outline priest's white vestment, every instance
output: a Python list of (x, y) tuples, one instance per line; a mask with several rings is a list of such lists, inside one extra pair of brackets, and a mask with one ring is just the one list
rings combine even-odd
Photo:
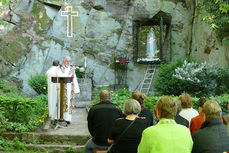
[[(57, 119), (57, 105), (58, 103), (58, 108), (60, 108), (59, 102), (60, 98), (60, 96), (59, 83), (53, 83), (51, 80), (52, 77), (57, 77), (58, 74), (60, 70), (59, 66), (52, 66), (46, 73), (47, 78), (48, 90), (48, 106), (49, 116), (51, 119), (52, 120)], [(60, 115), (58, 112), (58, 116)], [(59, 120), (59, 117), (58, 118)]]

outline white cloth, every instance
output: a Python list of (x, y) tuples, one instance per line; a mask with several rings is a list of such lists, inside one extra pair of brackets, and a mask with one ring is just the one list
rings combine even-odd
[[(59, 94), (60, 93), (57, 94), (58, 91), (59, 93), (59, 88), (59, 84), (55, 83), (54, 84), (51, 80), (52, 77), (57, 77), (59, 69), (60, 68), (56, 66), (52, 66), (46, 73), (47, 78), (48, 90), (48, 102), (49, 116), (51, 119), (52, 120), (57, 119), (57, 104), (59, 104), (59, 99), (60, 101)], [(58, 116), (60, 115), (58, 112)], [(57, 101), (58, 99), (58, 103)], [(59, 106), (58, 107), (59, 109)]]
[(63, 113), (64, 112), (63, 116), (64, 120), (69, 121), (73, 120), (72, 119), (72, 112), (74, 108), (73, 104), (74, 102), (74, 93), (79, 93), (80, 91), (76, 75), (74, 74), (76, 73), (70, 73), (71, 67), (64, 67), (64, 70), (60, 70), (58, 74), (59, 77), (73, 77), (73, 82), (71, 83), (66, 83), (64, 89), (65, 87), (64, 96), (64, 109)]
[(191, 119), (199, 115), (198, 111), (194, 110), (196, 109), (190, 108), (184, 108), (186, 109), (182, 109), (180, 113), (178, 114), (187, 120), (189, 121), (190, 124)]

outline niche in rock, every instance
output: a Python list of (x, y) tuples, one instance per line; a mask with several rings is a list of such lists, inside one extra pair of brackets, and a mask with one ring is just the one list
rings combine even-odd
[(133, 26), (134, 24), (133, 30), (134, 38), (133, 36), (134, 48), (134, 60), (136, 63), (145, 64), (152, 64), (167, 63), (171, 61), (172, 56), (171, 41), (171, 17), (170, 15), (163, 12), (158, 12), (153, 18), (149, 19), (144, 19), (144, 18), (137, 20), (134, 21)]

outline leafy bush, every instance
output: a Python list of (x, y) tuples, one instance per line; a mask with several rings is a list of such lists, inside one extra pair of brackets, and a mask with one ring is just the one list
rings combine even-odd
[(47, 82), (46, 75), (44, 74), (36, 74), (35, 76), (31, 76), (31, 77), (28, 83), (29, 83), (29, 86), (35, 90), (39, 95), (41, 94), (45, 94), (46, 96), (47, 92)]
[(12, 93), (17, 93), (17, 88), (13, 86), (9, 86), (6, 84), (5, 83), (3, 80), (0, 80), (0, 93), (5, 93), (3, 94)]
[(229, 70), (220, 68), (215, 65), (205, 62), (201, 63), (197, 62), (193, 62), (190, 60), (186, 61), (186, 59), (183, 63), (183, 61), (176, 61), (170, 64), (164, 65), (163, 65), (159, 68), (159, 72), (157, 78), (156, 76), (154, 87), (163, 95), (177, 95), (177, 96), (184, 92), (186, 92), (194, 96), (200, 97), (204, 96), (208, 96), (212, 95), (213, 96), (217, 94), (227, 93), (229, 89), (229, 80), (228, 82), (229, 74)]
[(178, 95), (183, 92), (183, 87), (182, 89), (181, 84), (179, 80), (173, 76), (175, 69), (183, 64), (183, 62), (182, 60), (178, 60), (174, 62), (173, 62), (170, 64), (161, 65), (158, 71), (159, 72), (157, 78), (156, 76), (154, 86), (157, 91), (164, 95)]
[(15, 96), (0, 95), (0, 111), (4, 110), (5, 111), (4, 116), (8, 121), (5, 126), (4, 125), (5, 130), (10, 131), (22, 132), (31, 131), (35, 130), (37, 127), (36, 123), (40, 120), (40, 118), (45, 112), (47, 108), (47, 95), (42, 95), (38, 96), (33, 99), (23, 96), (13, 95)]
[(206, 62), (201, 63), (195, 62), (188, 62), (185, 60), (182, 66), (175, 69), (175, 73), (172, 75), (180, 81), (183, 87), (183, 91), (184, 91), (196, 96), (200, 96), (215, 95), (216, 91), (215, 90), (217, 86), (217, 82), (219, 75), (218, 76), (219, 69), (216, 65), (210, 64)]
[(4, 132), (6, 129), (6, 122), (7, 122), (5, 117), (3, 113), (5, 112), (1, 111), (0, 114), (0, 133)]

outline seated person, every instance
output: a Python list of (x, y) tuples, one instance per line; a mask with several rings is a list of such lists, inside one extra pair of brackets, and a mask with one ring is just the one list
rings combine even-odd
[(99, 103), (90, 108), (87, 119), (88, 121), (88, 129), (93, 139), (89, 139), (85, 145), (85, 152), (88, 153), (92, 153), (93, 148), (94, 149), (107, 149), (109, 146), (108, 142), (107, 144), (107, 139), (111, 128), (116, 119), (122, 117), (123, 115), (121, 109), (116, 105), (111, 103), (111, 99), (110, 94), (107, 90), (103, 90), (100, 94), (99, 101)]
[(139, 143), (141, 139), (142, 132), (146, 127), (147, 129), (148, 124), (146, 119), (142, 117), (138, 117), (139, 112), (140, 114), (141, 108), (140, 103), (133, 99), (132, 99), (125, 102), (124, 107), (124, 113), (126, 116), (125, 118), (121, 118), (116, 120), (111, 130), (110, 135), (108, 139), (108, 143), (113, 144), (112, 149), (108, 152), (117, 153), (137, 153), (137, 148)]
[(202, 97), (198, 100), (198, 105), (199, 113), (201, 113), (197, 116), (191, 119), (190, 128), (191, 134), (193, 134), (193, 133), (201, 128), (202, 124), (204, 121), (203, 117), (202, 108), (204, 104), (207, 100), (210, 100), (210, 98)]
[(221, 118), (223, 118), (223, 122), (226, 126), (229, 125), (229, 114), (226, 115)]
[(175, 122), (178, 124), (186, 126), (188, 129), (189, 127), (189, 121), (184, 118), (181, 116), (179, 114), (181, 110), (181, 102), (178, 100), (176, 100), (177, 106), (177, 112), (175, 118)]
[(174, 120), (174, 118), (176, 115), (177, 110), (177, 106), (176, 102), (172, 97), (168, 96), (163, 96), (158, 99), (155, 109), (156, 109), (157, 118), (160, 120), (156, 125), (149, 127), (143, 131), (142, 138), (140, 143), (138, 147), (138, 153), (191, 153), (193, 143), (189, 129), (182, 125), (177, 124)]
[(192, 118), (198, 116), (199, 114), (196, 110), (192, 108), (193, 104), (192, 103), (192, 99), (190, 95), (185, 93), (181, 94), (179, 97), (180, 102), (181, 100), (182, 109), (180, 113), (178, 114), (190, 122)]
[(132, 98), (136, 100), (140, 103), (141, 107), (141, 112), (137, 115), (140, 117), (145, 117), (147, 119), (148, 123), (150, 126), (153, 125), (153, 121), (154, 122), (152, 113), (149, 109), (144, 106), (144, 100), (146, 97), (146, 95), (138, 91), (136, 91), (132, 93)]
[[(218, 103), (221, 108), (222, 106), (221, 105), (221, 101), (219, 99), (215, 98), (212, 99), (214, 100)], [(224, 116), (227, 114), (222, 110), (222, 114), (220, 115)], [(223, 120), (222, 118), (221, 120)]]
[(201, 127), (201, 129), (195, 132), (192, 137), (194, 143), (192, 153), (219, 153), (228, 152), (229, 150), (229, 137), (227, 133), (227, 128), (222, 122), (220, 118), (221, 116), (221, 108), (217, 102), (213, 100), (208, 100), (203, 106), (203, 114), (204, 122)]

